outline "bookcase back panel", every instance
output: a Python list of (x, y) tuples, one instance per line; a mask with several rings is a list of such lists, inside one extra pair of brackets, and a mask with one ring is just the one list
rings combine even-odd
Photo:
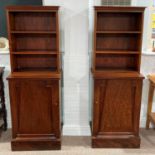
[(137, 57), (131, 54), (132, 55), (126, 55), (116, 54), (118, 55), (113, 54), (109, 55), (110, 54), (95, 54), (97, 55), (96, 58), (96, 70), (117, 70), (136, 71), (137, 69), (137, 62), (136, 64), (138, 57), (137, 55)]
[(53, 55), (49, 57), (48, 55), (15, 55), (14, 57), (15, 62), (14, 71), (56, 71), (57, 69), (57, 55)]
[(17, 33), (14, 37), (14, 46), (13, 44), (14, 49), (12, 50), (17, 51), (42, 51), (40, 50), (47, 51), (55, 51), (57, 50), (56, 45), (57, 47), (56, 40), (56, 35), (54, 34), (18, 34), (17, 36)]
[(138, 51), (139, 49), (140, 39), (139, 34), (97, 34), (96, 45), (96, 50), (98, 51), (102, 50), (100, 51), (109, 50), (116, 50), (117, 53), (117, 50), (123, 50)]
[(23, 12), (13, 12), (10, 18), (13, 22), (11, 24), (11, 30), (31, 31), (35, 30), (36, 31), (55, 31), (56, 29), (56, 13), (54, 12)]
[(111, 13), (98, 12), (97, 15), (97, 30), (100, 31), (109, 31), (107, 30), (111, 31), (113, 30), (117, 31), (121, 30), (122, 31), (134, 31), (139, 30), (140, 32), (141, 28), (142, 18), (142, 14), (140, 13), (123, 13), (119, 12), (119, 13), (114, 12), (116, 13)]

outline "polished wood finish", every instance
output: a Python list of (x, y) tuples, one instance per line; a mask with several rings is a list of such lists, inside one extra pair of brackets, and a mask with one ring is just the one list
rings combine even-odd
[(144, 8), (140, 7), (95, 7), (95, 16), (94, 39), (94, 49), (93, 58), (92, 73), (94, 81), (93, 115), (92, 132), (92, 148), (139, 148), (140, 146), (139, 128), (140, 110), (141, 105), (142, 83), (143, 77), (140, 73), (141, 51), (142, 38), (143, 30), (143, 20)]
[(142, 7), (104, 7), (100, 6), (102, 7), (95, 7), (95, 25), (94, 30), (95, 28), (94, 35), (94, 54), (93, 59), (94, 63), (93, 67), (93, 71), (113, 70), (118, 70), (135, 71), (140, 72), (141, 50), (142, 39), (143, 27), (143, 16), (144, 8)]
[(39, 79), (37, 77), (32, 79), (27, 77), (24, 79), (19, 79), (13, 78), (9, 79), (10, 97), (12, 109), (11, 108), (13, 125), (12, 129), (13, 133), (12, 150), (34, 150), (55, 149), (60, 149), (60, 130), (61, 130), (60, 126), (59, 95), (59, 79), (54, 80), (45, 78)]
[(4, 86), (3, 77), (5, 67), (4, 69), (4, 67), (0, 67), (0, 131), (1, 129), (5, 131), (7, 130), (7, 114), (5, 102)]
[(60, 65), (59, 67), (60, 62), (59, 41), (59, 34), (58, 11), (57, 13), (58, 7), (54, 7), (26, 6), (25, 7), (19, 6), (21, 7), (15, 6), (9, 6), (11, 7), (7, 7), (7, 19), (9, 24), (8, 25), (8, 33), (10, 44), (10, 52), (11, 66), (11, 70), (12, 72), (31, 71), (50, 71), (59, 72), (60, 70)]
[(93, 111), (94, 111), (92, 138), (92, 147), (127, 147), (131, 148), (138, 147), (140, 146), (139, 129), (139, 118), (141, 98), (142, 82), (141, 78), (139, 79), (131, 79), (129, 77), (125, 79), (124, 78), (120, 79), (95, 79), (94, 84), (94, 90), (95, 94), (94, 99), (94, 107)]
[(8, 6), (7, 9), (8, 31), (9, 37), (10, 50), (11, 68), (11, 73), (8, 78), (9, 82), (10, 98), (11, 105), (12, 123), (12, 138), (11, 145), (13, 151), (36, 150), (54, 150), (61, 149), (61, 138), (60, 101), (59, 97), (61, 92), (60, 87), (61, 73), (60, 62), (59, 39), (58, 7), (46, 6)]
[(153, 100), (155, 85), (155, 75), (149, 75), (148, 77), (149, 81), (149, 85), (150, 83), (149, 87), (148, 102), (147, 113), (146, 128), (147, 129), (149, 129), (150, 123), (151, 121), (154, 125), (155, 123), (155, 112), (152, 112), (152, 108), (153, 104), (152, 106), (153, 102)]

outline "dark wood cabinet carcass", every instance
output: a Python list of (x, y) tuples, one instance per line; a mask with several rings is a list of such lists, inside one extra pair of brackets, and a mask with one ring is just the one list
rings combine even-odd
[(140, 7), (102, 7), (95, 7), (94, 47), (93, 60), (92, 72), (94, 84), (93, 90), (94, 94), (93, 101), (93, 111), (92, 134), (92, 147), (97, 148), (136, 148), (140, 147), (139, 126), (140, 113), (141, 103), (142, 85), (143, 77), (140, 73), (141, 50), (143, 27), (143, 20), (144, 8)]
[(11, 104), (12, 124), (12, 150), (16, 151), (25, 150), (53, 150), (61, 148), (61, 120), (60, 113), (61, 73), (60, 62), (59, 39), (58, 9), (57, 5), (53, 7), (51, 6), (28, 6), (24, 7), (20, 6), (7, 6), (8, 30), (10, 49), (11, 69), (11, 73), (8, 78), (9, 82), (10, 100)]
[(94, 106), (93, 111), (94, 109), (93, 130), (93, 135), (92, 139), (94, 148), (95, 147), (121, 147), (119, 146), (128, 147), (139, 147), (140, 142), (139, 133), (139, 120), (140, 108), (141, 98), (142, 82), (141, 78), (137, 79), (128, 78), (126, 79), (122, 78), (122, 79), (113, 78), (115, 79), (95, 79), (94, 86)]
[(12, 110), (11, 109), (12, 114), (13, 128), (12, 126), (13, 134), (13, 139), (12, 141), (13, 149), (20, 150), (23, 148), (27, 150), (34, 146), (37, 150), (44, 149), (55, 148), (59, 149), (60, 143), (60, 131), (61, 131), (60, 127), (59, 94), (59, 80), (49, 79), (47, 81), (46, 77), (42, 79), (27, 79), (29, 78), (20, 79), (16, 77), (9, 77), (10, 98), (11, 102)]

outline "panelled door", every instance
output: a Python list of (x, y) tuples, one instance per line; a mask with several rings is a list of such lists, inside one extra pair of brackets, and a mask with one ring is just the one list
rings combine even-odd
[(39, 79), (41, 80), (33, 79), (12, 79), (14, 80), (9, 80), (9, 83), (11, 91), (10, 92), (12, 113), (13, 131), (13, 138), (15, 138), (22, 137), (20, 138), (29, 137), (42, 137), (50, 136), (54, 138), (60, 138), (60, 118), (59, 113), (60, 115), (59, 108), (59, 80), (47, 80)]
[(104, 80), (95, 80), (94, 85), (94, 90), (95, 94), (94, 98), (93, 117), (93, 136), (111, 135), (122, 135), (131, 134), (136, 136), (137, 135), (138, 137), (139, 123), (140, 108), (141, 100), (141, 94), (142, 80), (124, 79), (108, 79)]

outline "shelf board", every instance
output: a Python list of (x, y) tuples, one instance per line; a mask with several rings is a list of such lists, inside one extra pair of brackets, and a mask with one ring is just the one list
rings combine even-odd
[(129, 78), (127, 79), (132, 78), (133, 78), (133, 79), (138, 77), (143, 79), (144, 77), (139, 73), (135, 71), (131, 71), (119, 72), (115, 71), (117, 72), (113, 71), (102, 71), (102, 72), (94, 70), (96, 71), (93, 71), (92, 69), (92, 73), (94, 78), (105, 79), (113, 79), (120, 78), (118, 79), (123, 78), (124, 79), (125, 78)]
[(11, 78), (30, 78), (28, 77), (33, 78), (61, 78), (61, 72), (57, 72), (47, 71), (25, 71), (21, 72), (13, 72), (8, 78), (8, 79)]
[(56, 31), (11, 31), (12, 34), (56, 34)]
[(54, 67), (41, 67), (37, 66), (39, 67), (21, 67), (14, 70), (16, 72), (21, 72), (19, 73), (26, 72), (32, 73), (35, 72), (56, 72), (57, 68), (56, 66)]
[(10, 12), (54, 12), (55, 13), (59, 8), (59, 6), (43, 6), (45, 7), (39, 6), (7, 6), (7, 10)]
[(60, 53), (57, 52), (13, 52), (10, 54), (19, 55), (55, 55)]
[(150, 116), (151, 121), (155, 124), (155, 112), (153, 113), (151, 113)]
[(114, 69), (110, 69), (112, 68), (106, 69), (102, 67), (97, 67), (95, 70), (95, 72), (103, 72), (101, 73), (105, 72), (103, 73), (117, 72), (115, 73), (119, 72), (122, 73), (126, 72), (124, 73), (129, 72), (127, 73), (131, 72), (130, 73), (138, 72), (132, 68), (124, 69), (118, 69), (120, 68), (116, 69), (118, 68)]
[(97, 34), (141, 34), (141, 31), (96, 31)]
[(114, 51), (95, 51), (96, 54), (142, 54), (138, 51), (116, 51), (112, 50)]

